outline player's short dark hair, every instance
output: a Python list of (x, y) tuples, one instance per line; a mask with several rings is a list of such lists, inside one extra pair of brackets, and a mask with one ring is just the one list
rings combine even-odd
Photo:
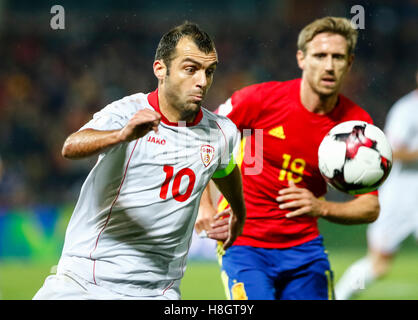
[(213, 41), (209, 35), (205, 32), (199, 28), (197, 24), (190, 22), (186, 21), (180, 25), (175, 27), (163, 35), (158, 45), (155, 56), (155, 60), (163, 60), (167, 67), (168, 68), (176, 50), (176, 47), (180, 39), (184, 37), (190, 37), (201, 51), (207, 54), (215, 51), (215, 46)]

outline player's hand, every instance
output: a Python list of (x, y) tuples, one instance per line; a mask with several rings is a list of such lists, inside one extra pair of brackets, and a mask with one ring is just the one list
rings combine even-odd
[(231, 208), (229, 208), (219, 213), (214, 217), (215, 221), (211, 226), (212, 227), (207, 233), (209, 238), (220, 241), (223, 241), (223, 249), (225, 250), (230, 247), (238, 236), (242, 233), (244, 225), (244, 221), (238, 220), (236, 215), (232, 212)]
[(289, 181), (289, 187), (279, 191), (279, 195), (275, 200), (280, 203), (279, 206), (280, 209), (288, 209), (292, 211), (285, 215), (288, 218), (290, 218), (306, 214), (314, 217), (321, 216), (323, 210), (322, 206), (323, 202), (314, 196), (312, 192), (305, 188), (301, 188), (297, 187), (293, 181)]
[(214, 217), (216, 216), (216, 209), (212, 206), (200, 206), (198, 216), (195, 223), (195, 229), (198, 235), (202, 237), (206, 236), (206, 231), (211, 229), (211, 223), (212, 225), (215, 221)]
[(152, 130), (158, 133), (158, 126), (160, 122), (161, 118), (160, 114), (152, 110), (148, 109), (144, 109), (137, 112), (129, 121), (125, 127), (120, 130), (119, 135), (121, 141), (128, 142), (142, 137)]

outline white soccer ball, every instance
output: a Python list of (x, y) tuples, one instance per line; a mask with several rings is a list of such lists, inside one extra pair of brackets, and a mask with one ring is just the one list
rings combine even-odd
[(366, 193), (376, 190), (385, 180), (389, 174), (392, 166), (392, 151), (389, 143), (385, 135), (378, 127), (363, 121), (348, 121), (336, 125), (324, 138), (319, 147), (318, 152), (319, 169), (322, 175), (329, 185), (341, 191), (352, 195)]

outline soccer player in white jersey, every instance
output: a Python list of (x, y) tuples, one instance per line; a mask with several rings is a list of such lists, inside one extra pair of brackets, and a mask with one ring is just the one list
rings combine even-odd
[[(347, 300), (362, 289), (367, 288), (371, 283), (387, 274), (400, 245), (409, 235), (414, 234), (418, 240), (418, 102), (418, 88), (397, 101), (390, 110), (386, 119), (385, 132), (392, 146), (394, 163), (390, 175), (379, 191), (381, 210), (379, 218), (369, 226), (367, 231), (368, 255), (352, 264), (343, 275), (336, 286), (336, 299)], [(415, 78), (418, 86), (418, 71)]]
[(94, 115), (92, 120), (67, 138), (62, 153), (66, 158), (75, 159), (98, 155), (98, 160), (82, 186), (79, 198), (68, 226), (63, 249), (56, 274), (48, 277), (33, 299), (180, 299), (179, 284), (185, 270), (187, 255), (202, 192), (211, 178), (231, 203), (233, 210), (226, 231), (223, 218), (220, 228), (214, 227), (208, 235), (216, 240), (226, 240), (225, 247), (229, 246), (242, 231), (245, 215), (240, 173), (233, 160), (233, 147), (239, 138), (234, 124), (225, 117), (216, 115), (200, 106), (212, 82), (215, 69), (218, 62), (216, 50), (210, 37), (195, 24), (186, 22), (165, 34), (159, 42), (153, 67), (154, 73), (158, 80), (158, 89), (148, 94), (137, 93), (112, 103)]

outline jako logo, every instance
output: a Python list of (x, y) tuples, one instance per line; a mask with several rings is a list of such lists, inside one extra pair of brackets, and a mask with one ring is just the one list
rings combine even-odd
[(160, 145), (164, 145), (166, 144), (166, 140), (165, 139), (161, 139), (153, 136), (149, 136), (147, 140), (149, 142), (155, 143)]

